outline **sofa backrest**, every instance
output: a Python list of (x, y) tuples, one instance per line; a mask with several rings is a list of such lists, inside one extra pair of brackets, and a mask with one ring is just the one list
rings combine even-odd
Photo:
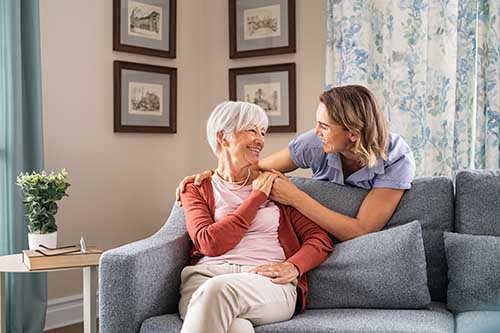
[(179, 235), (187, 234), (187, 227), (185, 221), (185, 216), (183, 208), (180, 206), (179, 202), (175, 201), (173, 205), (169, 216), (165, 224), (160, 229), (157, 233), (161, 233), (161, 234), (178, 236)]
[(500, 170), (473, 170), (471, 171), (461, 171), (457, 173), (455, 180), (455, 188), (456, 192), (455, 205), (456, 216), (455, 231), (459, 233), (478, 235), (500, 236)]
[[(447, 270), (443, 239), (443, 231), (453, 231), (454, 209), (453, 183), (448, 177), (425, 177), (414, 180), (411, 190), (406, 191), (396, 211), (385, 228), (393, 228), (416, 220), (420, 221), (426, 256), (428, 284), (432, 300), (446, 302), (447, 278)], [(338, 185), (330, 182), (301, 178), (291, 178), (297, 186), (326, 207), (338, 212), (352, 217), (356, 216), (360, 206), (368, 191), (360, 188)], [(308, 286), (312, 292), (314, 288), (321, 288), (325, 286)], [(308, 275), (315, 274), (312, 270)]]

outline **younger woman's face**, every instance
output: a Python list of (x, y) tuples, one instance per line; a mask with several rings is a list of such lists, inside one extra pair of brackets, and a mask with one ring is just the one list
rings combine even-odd
[(352, 144), (351, 137), (354, 135), (340, 125), (334, 122), (328, 113), (326, 106), (320, 102), (316, 114), (316, 120), (315, 133), (321, 140), (323, 144), (323, 150), (327, 153), (336, 153), (348, 152)]

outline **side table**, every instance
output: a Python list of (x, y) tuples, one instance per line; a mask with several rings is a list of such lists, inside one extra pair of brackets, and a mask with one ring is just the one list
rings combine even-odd
[(29, 273), (50, 272), (75, 269), (83, 269), (83, 288), (84, 310), (84, 333), (96, 333), (97, 329), (96, 316), (96, 302), (97, 280), (97, 270), (98, 264), (95, 265), (82, 267), (83, 266), (53, 269), (35, 270), (30, 271), (22, 262), (22, 254), (16, 254), (12, 255), (0, 256), (0, 333), (6, 333), (5, 294), (5, 273)]

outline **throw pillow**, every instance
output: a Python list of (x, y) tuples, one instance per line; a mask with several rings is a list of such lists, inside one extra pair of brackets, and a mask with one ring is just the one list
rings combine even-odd
[(491, 310), (500, 310), (500, 237), (492, 236), (482, 236), (444, 232), (445, 249), (448, 266), (448, 277), (449, 281), (447, 302), (449, 310), (456, 311)]
[(421, 227), (418, 220), (404, 225), (369, 234), (337, 244), (327, 260), (308, 274), (309, 296), (309, 308), (379, 308), (406, 309), (425, 308), (431, 301), (427, 281), (426, 262)]

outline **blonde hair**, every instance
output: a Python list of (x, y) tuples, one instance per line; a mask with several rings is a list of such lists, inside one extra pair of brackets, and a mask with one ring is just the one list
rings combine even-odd
[(269, 121), (266, 112), (259, 106), (253, 103), (237, 101), (225, 101), (216, 106), (208, 119), (206, 128), (207, 140), (214, 154), (218, 156), (220, 152), (220, 145), (217, 140), (217, 133), (221, 131), (226, 138), (231, 139), (233, 133), (249, 129), (256, 126), (261, 126), (266, 132), (267, 130)]
[(351, 150), (359, 159), (362, 165), (370, 167), (374, 166), (379, 158), (387, 160), (387, 149), (389, 137), (389, 132), (388, 125), (374, 95), (365, 87), (357, 85), (349, 85), (347, 86), (336, 87), (326, 91), (319, 97), (320, 101), (325, 105), (332, 120), (349, 132), (359, 135), (359, 140), (355, 141)]

